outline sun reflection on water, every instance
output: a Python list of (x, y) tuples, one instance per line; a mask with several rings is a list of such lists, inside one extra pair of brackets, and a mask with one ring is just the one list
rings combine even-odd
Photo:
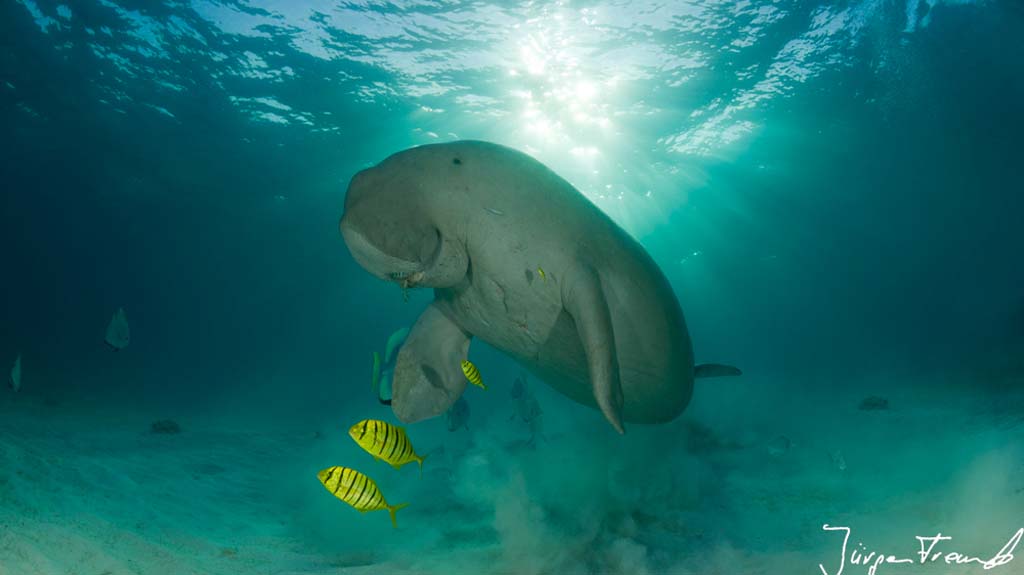
[(508, 63), (508, 91), (518, 107), (516, 126), (517, 138), (530, 149), (547, 153), (560, 152), (581, 160), (589, 160), (601, 155), (603, 144), (614, 132), (610, 117), (617, 78), (601, 68), (593, 58), (594, 37), (602, 34), (594, 28), (592, 9), (572, 10), (560, 2), (537, 5), (537, 13), (515, 26), (517, 33), (512, 35), (517, 45)]
[[(532, 154), (568, 180), (619, 224), (632, 232), (642, 231), (661, 222), (669, 205), (681, 201), (679, 188), (665, 181), (669, 176), (657, 171), (658, 161), (648, 152), (654, 143), (641, 141), (629, 119), (635, 103), (628, 93), (631, 86), (629, 70), (609, 60), (603, 48), (616, 42), (615, 32), (602, 23), (602, 14), (595, 8), (574, 9), (562, 2), (533, 4), (533, 9), (514, 29), (507, 50), (506, 73), (502, 79), (510, 115), (499, 140)], [(670, 194), (660, 196), (652, 190), (671, 190)]]

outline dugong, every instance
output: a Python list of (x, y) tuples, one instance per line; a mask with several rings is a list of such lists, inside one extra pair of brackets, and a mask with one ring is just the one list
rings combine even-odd
[(721, 365), (694, 366), (692, 346), (680, 306), (667, 279), (643, 247), (565, 180), (526, 153), (483, 141), (459, 141), (410, 148), (354, 175), (348, 187), (339, 229), (355, 261), (372, 275), (405, 288), (434, 288), (434, 299), (413, 326), (398, 355), (393, 377), (392, 411), (407, 424), (443, 414), (464, 392), (467, 382), (460, 368), (474, 336), (511, 356), (538, 377), (574, 401), (599, 409), (619, 434), (624, 432), (623, 422), (666, 423), (680, 414), (690, 401), (695, 376), (738, 375), (740, 370)]

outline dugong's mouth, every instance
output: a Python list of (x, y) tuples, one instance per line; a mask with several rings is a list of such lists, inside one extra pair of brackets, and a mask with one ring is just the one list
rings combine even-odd
[(423, 271), (417, 271), (413, 272), (405, 271), (388, 273), (390, 279), (397, 282), (403, 289), (414, 288), (423, 279), (424, 273)]
[[(386, 251), (376, 244), (353, 224), (355, 216), (348, 212), (342, 218), (340, 225), (341, 232), (346, 244), (355, 260), (365, 269), (378, 278), (397, 283), (404, 289), (419, 287), (443, 288), (455, 285), (465, 277), (468, 264), (468, 256), (464, 245), (452, 238), (444, 237), (436, 227), (409, 229), (413, 237), (404, 239), (392, 230), (391, 235), (383, 234), (384, 240), (391, 240), (390, 248), (400, 244), (406, 248), (414, 245), (417, 250), (406, 249), (400, 250), (390, 249)], [(388, 252), (400, 253), (400, 258)]]
[(422, 280), (425, 272), (421, 271), (410, 272), (406, 271), (394, 272), (388, 274), (388, 278), (398, 283), (402, 290), (403, 297), (403, 301), (408, 302), (409, 298), (408, 290), (416, 287)]

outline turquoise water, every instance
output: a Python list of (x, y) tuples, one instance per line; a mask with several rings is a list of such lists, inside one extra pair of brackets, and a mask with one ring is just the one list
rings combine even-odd
[[(1011, 0), (571, 2), (7, 1), (0, 3), (0, 162), (1, 362), (4, 373), (21, 357), (20, 390), (0, 389), (0, 573), (577, 573), (782, 574), (838, 572), (841, 537), (821, 526), (847, 526), (864, 549), (917, 560), (918, 536), (952, 535), (935, 548), (990, 559), (1024, 526), (1024, 202), (1018, 138), (1024, 126), (1024, 7)], [(372, 356), (396, 329), (411, 326), (434, 295), (377, 281), (354, 261), (337, 228), (352, 175), (407, 147), (462, 139), (487, 140), (524, 151), (560, 174), (644, 246), (669, 280), (685, 314), (697, 361), (738, 365), (742, 377), (699, 381), (687, 411), (668, 425), (631, 425), (620, 438), (597, 412), (528, 375), (529, 406), (510, 394), (521, 367), (480, 340), (469, 351), (490, 389), (467, 389), (468, 421), (453, 432), (443, 417), (407, 425), (409, 438), (428, 462), (395, 470), (364, 453), (346, 434), (362, 418), (399, 422), (371, 389)], [(360, 514), (323, 490), (316, 471), (334, 465), (352, 466), (374, 479), (389, 502), (407, 503), (394, 530), (385, 511)], [(983, 573), (977, 562), (951, 567), (939, 562), (880, 565), (877, 573)], [(107, 325), (119, 307), (129, 319), (131, 343), (116, 352), (103, 341)], [(991, 569), (991, 573), (1024, 573), (1024, 558)], [(515, 415), (538, 408), (544, 416), (531, 423)], [(844, 573), (868, 572), (847, 555)]]

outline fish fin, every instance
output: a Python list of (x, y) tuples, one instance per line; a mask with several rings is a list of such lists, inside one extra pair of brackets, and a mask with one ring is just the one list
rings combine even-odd
[(720, 364), (701, 364), (694, 367), (694, 378), (706, 378), (732, 376), (737, 376), (742, 375), (742, 371), (736, 367)]
[(384, 359), (384, 363), (390, 363), (396, 351), (408, 336), (410, 329), (409, 327), (404, 327), (397, 330), (390, 335), (386, 344)]
[(390, 465), (395, 469), (397, 470), (401, 468), (402, 465), (401, 464), (391, 463)]
[(429, 455), (429, 454), (421, 456), (418, 456), (417, 459), (419, 466), (420, 472), (420, 476), (422, 479), (423, 464), (425, 460)]
[(377, 388), (377, 393), (378, 401), (386, 405), (390, 405), (392, 389), (390, 375), (387, 371), (383, 371), (380, 377)]
[(625, 433), (622, 418), (624, 400), (615, 345), (615, 338), (609, 308), (598, 273), (588, 265), (582, 264), (574, 268), (562, 284), (561, 294), (564, 307), (574, 321), (586, 355), (588, 371), (596, 404), (607, 420), (620, 435)]
[(381, 374), (381, 359), (380, 354), (375, 351), (373, 354), (373, 363), (371, 379), (371, 386), (374, 393), (378, 393)]
[(392, 506), (390, 504), (387, 508), (390, 514), (391, 520), (394, 528), (397, 528), (396, 511), (408, 506), (408, 503), (405, 503), (396, 505)]

